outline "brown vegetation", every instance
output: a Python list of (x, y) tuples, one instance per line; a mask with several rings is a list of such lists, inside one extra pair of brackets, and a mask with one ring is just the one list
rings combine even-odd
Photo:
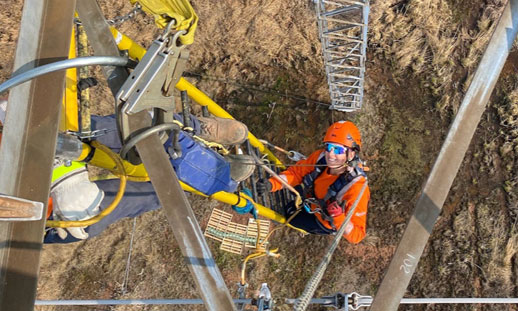
[[(212, 2), (192, 0), (201, 22), (192, 48), (189, 72), (197, 74), (196, 85), (247, 125), (255, 134), (281, 146), (307, 153), (317, 147), (322, 133), (332, 120), (347, 118), (356, 122), (362, 130), (365, 147), (363, 155), (371, 168), (372, 199), (369, 212), (368, 238), (359, 245), (341, 244), (317, 292), (317, 296), (354, 291), (367, 295), (374, 295), (409, 218), (421, 186), (432, 165), (448, 127), (459, 105), (503, 7), (504, 0), (372, 0), (371, 8), (365, 104), (361, 112), (350, 114), (332, 113), (314, 101), (327, 103), (328, 97), (312, 1), (280, 0), (255, 1), (225, 0)], [(406, 295), (410, 297), (517, 297), (518, 189), (518, 81), (515, 75), (518, 57), (513, 51), (481, 123)], [(164, 298), (197, 298), (193, 282), (163, 215), (159, 210), (138, 218), (131, 266), (126, 293), (121, 292), (133, 220), (122, 221), (97, 238), (73, 245), (48, 245), (44, 247), (38, 293), (38, 299)], [(300, 237), (297, 233), (284, 230), (275, 234), (271, 243), (281, 248), (281, 259), (264, 258), (250, 264), (246, 278), (254, 290), (267, 281), (282, 310), (290, 310), (281, 299), (298, 297), (331, 240), (326, 237)], [(0, 28), (0, 43), (3, 51), (0, 76), (3, 81), (10, 75), (21, 8), (20, 0), (3, 6), (0, 15), (5, 26)], [(235, 297), (242, 257), (219, 251), (217, 243), (210, 241), (214, 257), (232, 293)], [(150, 17), (140, 15), (122, 25), (120, 30), (145, 46), (159, 33)], [(446, 306), (403, 307), (399, 310), (518, 310), (515, 306)], [(102, 0), (101, 4), (108, 18), (124, 14), (132, 8), (127, 1)], [(191, 196), (191, 202), (203, 228), (215, 202)], [(112, 102), (107, 89), (100, 86), (95, 91), (96, 113), (110, 113)], [(126, 306), (99, 310), (130, 310)], [(315, 101), (295, 99), (285, 93)]]

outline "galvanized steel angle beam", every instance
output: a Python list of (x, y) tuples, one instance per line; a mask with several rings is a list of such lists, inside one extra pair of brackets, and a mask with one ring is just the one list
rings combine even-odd
[[(94, 55), (103, 56), (120, 56), (117, 46), (99, 6), (96, 1), (90, 0), (78, 0), (76, 6), (77, 11), (88, 36), (89, 42), (94, 52)], [(113, 94), (117, 93), (121, 86), (126, 80), (128, 76), (128, 72), (124, 67), (116, 66), (102, 67), (108, 86)], [(130, 134), (127, 130), (128, 126), (127, 116), (120, 112), (121, 107), (118, 107), (114, 99), (114, 106), (118, 121), (118, 129), (121, 134), (121, 140), (126, 139)]]
[[(10, 91), (8, 108), (0, 151), (0, 193), (40, 202), (48, 202), (51, 176), (59, 122), (59, 114), (66, 74), (62, 71), (37, 78), (14, 88)], [(33, 310), (36, 293), (40, 254), (43, 237), (45, 219), (15, 223), (0, 223), (0, 258), (1, 262), (0, 277), (0, 310)], [(14, 64), (14, 72), (19, 75), (30, 69), (54, 61), (68, 58), (75, 1), (45, 0), (25, 0)]]
[[(158, 133), (139, 141), (136, 146), (165, 213), (169, 221), (172, 230), (197, 286), (198, 291), (203, 300), (207, 310), (235, 310), (235, 306), (226, 285), (209, 249), (205, 239), (184, 192), (181, 187), (158, 135)], [(91, 41), (95, 54), (114, 55), (119, 55), (119, 51), (98, 5), (95, 0), (78, 0), (78, 12), (85, 26), (85, 30)], [(130, 116), (122, 115), (123, 122), (127, 122), (124, 127), (129, 131), (137, 131), (151, 124), (151, 118), (145, 110)], [(105, 71), (110, 88), (115, 96), (128, 76), (126, 70), (121, 70), (121, 75), (115, 74), (116, 81), (112, 80), (113, 71)], [(115, 72), (119, 68), (113, 68)]]

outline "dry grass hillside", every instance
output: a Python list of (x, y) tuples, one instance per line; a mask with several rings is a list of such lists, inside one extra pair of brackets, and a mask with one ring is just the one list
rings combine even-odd
[[(360, 112), (347, 114), (328, 111), (326, 104), (329, 100), (317, 31), (313, 1), (273, 0), (255, 1), (233, 0), (207, 1), (191, 0), (200, 20), (195, 42), (190, 48), (189, 79), (237, 118), (245, 122), (254, 134), (286, 148), (308, 153), (318, 147), (323, 133), (332, 120), (347, 119), (355, 121), (362, 131), (364, 144), (363, 157), (371, 166), (370, 181), (372, 196), (368, 218), (368, 237), (357, 246), (342, 241), (317, 291), (317, 296), (355, 291), (368, 296), (375, 293), (410, 216), (421, 187), (432, 165), (505, 3), (501, 0), (372, 0), (370, 22), (365, 104)], [(515, 74), (518, 64), (518, 52), (512, 52), (477, 131), (417, 270), (407, 291), (406, 297), (517, 297), (518, 268), (516, 256), (518, 237), (518, 79)], [(131, 263), (125, 292), (123, 288), (133, 220), (125, 220), (113, 225), (99, 237), (72, 245), (46, 245), (43, 250), (38, 291), (38, 299), (197, 298), (195, 286), (164, 216), (160, 210), (137, 218)], [(332, 239), (328, 237), (301, 236), (285, 229), (274, 234), (271, 243), (281, 249), (281, 259), (264, 258), (251, 263), (247, 271), (247, 280), (253, 290), (267, 281), (278, 304), (277, 310), (291, 310), (282, 300), (299, 296)], [(0, 80), (10, 76), (22, 2), (1, 0), (0, 44), (2, 48)], [(219, 251), (217, 242), (209, 241), (213, 254), (231, 292), (235, 297), (243, 257)], [(139, 15), (119, 28), (145, 47), (159, 33), (150, 17)], [(399, 310), (518, 310), (516, 306), (479, 305), (469, 306), (403, 306)], [(229, 212), (231, 208), (209, 200), (189, 196), (203, 229), (211, 209), (217, 206)], [(125, 14), (132, 8), (128, 1), (99, 0), (108, 19)], [(99, 86), (93, 89), (96, 114), (109, 114), (112, 104), (106, 87)], [(92, 308), (82, 307), (74, 310), (165, 310), (161, 307), (116, 307)], [(195, 307), (176, 307), (167, 310), (199, 310)], [(69, 308), (42, 308), (37, 310), (69, 310)]]

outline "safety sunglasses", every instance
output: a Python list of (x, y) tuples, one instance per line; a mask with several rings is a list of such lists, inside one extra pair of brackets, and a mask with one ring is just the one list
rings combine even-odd
[(347, 149), (347, 147), (342, 146), (330, 143), (326, 143), (325, 146), (325, 150), (330, 153), (333, 152), (337, 155), (344, 154), (346, 153)]

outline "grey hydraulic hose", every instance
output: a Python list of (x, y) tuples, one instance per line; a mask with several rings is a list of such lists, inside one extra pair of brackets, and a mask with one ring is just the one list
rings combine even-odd
[(51, 63), (28, 70), (9, 79), (0, 85), (0, 94), (10, 89), (11, 88), (35, 78), (39, 76), (58, 71), (72, 68), (95, 65), (108, 66), (124, 66), (128, 65), (129, 59), (125, 57), (105, 56), (90, 56), (86, 57), (80, 57)]
[(172, 146), (178, 157), (180, 157), (182, 150), (178, 143), (178, 136), (181, 129), (178, 124), (174, 123), (162, 123), (164, 124), (157, 125), (146, 130), (136, 135), (129, 140), (122, 148), (120, 152), (121, 158), (125, 159), (130, 149), (134, 147), (137, 143), (146, 138), (156, 133), (161, 132), (167, 130), (172, 130), (173, 132), (172, 142)]

